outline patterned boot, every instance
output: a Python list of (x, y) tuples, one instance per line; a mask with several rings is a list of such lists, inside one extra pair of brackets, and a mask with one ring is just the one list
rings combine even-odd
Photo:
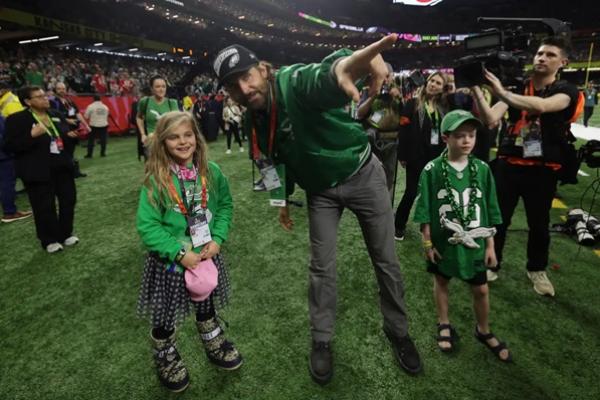
[(180, 392), (186, 389), (189, 384), (189, 376), (184, 364), (176, 348), (175, 333), (166, 339), (155, 339), (151, 334), (153, 345), (153, 353), (160, 382), (169, 390), (173, 392)]
[(243, 361), (242, 357), (231, 342), (227, 341), (216, 317), (213, 317), (206, 321), (196, 321), (197, 328), (204, 346), (208, 358), (210, 362), (223, 369), (230, 370), (238, 369), (242, 365)]

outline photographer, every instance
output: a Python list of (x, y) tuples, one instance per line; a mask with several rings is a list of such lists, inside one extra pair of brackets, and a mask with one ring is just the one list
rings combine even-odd
[(440, 127), (441, 121), (448, 109), (443, 89), (448, 83), (447, 76), (440, 72), (435, 72), (429, 76), (424, 86), (419, 89), (416, 97), (408, 101), (403, 108), (400, 119), (400, 128), (398, 150), (398, 159), (402, 167), (406, 169), (406, 180), (405, 191), (396, 211), (395, 222), (395, 240), (403, 240), (407, 222), (412, 206), (417, 195), (418, 182), (421, 171), (428, 162), (439, 156), (445, 147), (440, 135)]
[[(490, 108), (484, 100), (480, 87), (473, 88), (475, 100), (485, 123), (493, 124), (499, 121), (508, 109), (510, 125), (506, 133), (501, 136), (497, 159), (494, 168), (499, 204), (501, 209), (503, 224), (499, 226), (495, 241), (498, 266), (503, 261), (502, 253), (508, 228), (519, 197), (523, 198), (529, 229), (527, 249), (527, 274), (537, 294), (554, 296), (554, 288), (546, 274), (550, 242), (549, 227), (549, 215), (559, 176), (567, 167), (567, 151), (570, 122), (576, 109), (579, 94), (575, 85), (557, 79), (556, 74), (568, 63), (566, 45), (563, 38), (552, 37), (543, 40), (534, 57), (532, 76), (526, 81), (523, 95), (513, 93), (505, 89), (497, 77), (488, 71), (484, 72), (494, 95), (501, 100)], [(498, 276), (492, 271), (488, 280), (495, 280)]]
[(359, 105), (357, 112), (357, 119), (361, 120), (365, 120), (365, 127), (372, 146), (373, 152), (382, 163), (385, 171), (387, 187), (391, 198), (393, 198), (395, 171), (396, 173), (398, 135), (400, 124), (400, 113), (402, 109), (402, 100), (400, 91), (394, 84), (393, 77), (393, 70), (390, 64), (386, 63), (388, 72), (379, 94), (374, 96), (369, 97)]

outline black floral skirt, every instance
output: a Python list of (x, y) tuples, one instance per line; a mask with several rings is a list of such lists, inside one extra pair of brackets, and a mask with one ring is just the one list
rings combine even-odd
[(208, 313), (212, 308), (221, 309), (228, 303), (230, 288), (228, 272), (221, 254), (216, 255), (213, 260), (218, 271), (218, 284), (209, 297), (200, 303), (192, 300), (186, 288), (184, 274), (179, 268), (169, 271), (170, 262), (151, 253), (146, 257), (137, 307), (137, 312), (140, 317), (148, 319), (151, 323), (153, 328), (161, 327), (167, 330), (172, 330), (186, 318), (192, 312)]

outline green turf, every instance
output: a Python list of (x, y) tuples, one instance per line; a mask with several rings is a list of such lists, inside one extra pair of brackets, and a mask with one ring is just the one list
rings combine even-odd
[[(554, 300), (535, 295), (525, 275), (524, 262), (526, 236), (523, 212), (519, 207), (507, 243), (505, 267), (499, 280), (491, 285), (492, 329), (511, 346), (516, 363), (504, 366), (473, 338), (474, 321), (468, 287), (456, 281), (451, 287), (451, 318), (462, 337), (458, 354), (449, 357), (436, 350), (434, 305), (431, 294), (431, 278), (424, 270), (417, 227), (411, 224), (405, 241), (396, 245), (405, 279), (411, 333), (424, 359), (424, 372), (419, 378), (409, 377), (397, 367), (383, 333), (374, 277), (356, 219), (348, 211), (342, 219), (338, 244), (338, 307), (335, 343), (335, 377), (327, 387), (316, 386), (308, 376), (307, 359), (310, 340), (307, 313), (308, 239), (306, 209), (293, 209), (295, 231), (286, 234), (277, 224), (277, 211), (269, 207), (266, 195), (251, 193), (251, 168), (246, 154), (225, 155), (223, 140), (211, 145), (211, 158), (219, 163), (229, 179), (235, 203), (234, 221), (229, 240), (223, 247), (233, 281), (232, 302), (224, 314), (230, 325), (228, 332), (245, 357), (245, 364), (238, 372), (220, 372), (208, 364), (190, 319), (180, 329), (179, 349), (191, 373), (191, 386), (182, 396), (171, 395), (159, 386), (152, 362), (146, 322), (134, 316), (144, 253), (135, 229), (135, 213), (143, 166), (135, 158), (135, 142), (132, 138), (110, 139), (107, 157), (81, 161), (82, 168), (90, 176), (79, 180), (75, 227), (82, 243), (57, 255), (47, 255), (37, 243), (32, 220), (1, 225), (0, 280), (0, 399), (271, 399), (600, 399), (597, 377), (600, 366), (600, 299), (597, 288), (600, 281), (600, 259), (588, 248), (580, 248), (569, 238), (552, 234), (551, 262), (561, 267), (548, 272), (558, 292)], [(560, 188), (560, 196), (573, 207), (593, 177), (587, 177), (579, 185)], [(22, 209), (28, 208), (24, 194), (17, 200)], [(564, 211), (552, 210), (554, 223)], [(593, 211), (600, 216), (600, 200)], [(397, 200), (403, 189), (399, 184)], [(299, 191), (294, 197), (304, 199)]]

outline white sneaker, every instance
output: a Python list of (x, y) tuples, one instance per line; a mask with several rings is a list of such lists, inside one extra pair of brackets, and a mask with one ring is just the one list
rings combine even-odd
[(63, 246), (61, 244), (54, 242), (56, 243), (51, 243), (46, 246), (46, 251), (49, 253), (55, 253), (63, 250)]
[(232, 153), (230, 149), (228, 149), (227, 151), (226, 149), (226, 154), (231, 154)]
[(244, 148), (242, 147), (240, 147), (239, 150), (240, 153), (244, 152)]
[(548, 295), (552, 297), (556, 294), (553, 286), (549, 280), (547, 276), (545, 271), (535, 271), (529, 272), (528, 270), (527, 275), (532, 282), (533, 286), (535, 292), (541, 295)]
[(71, 236), (64, 240), (64, 245), (68, 246), (72, 246), (78, 243), (79, 241), (78, 237), (74, 236)]
[(488, 269), (486, 270), (487, 280), (488, 282), (492, 282), (497, 280), (498, 278), (498, 273), (492, 270)]

